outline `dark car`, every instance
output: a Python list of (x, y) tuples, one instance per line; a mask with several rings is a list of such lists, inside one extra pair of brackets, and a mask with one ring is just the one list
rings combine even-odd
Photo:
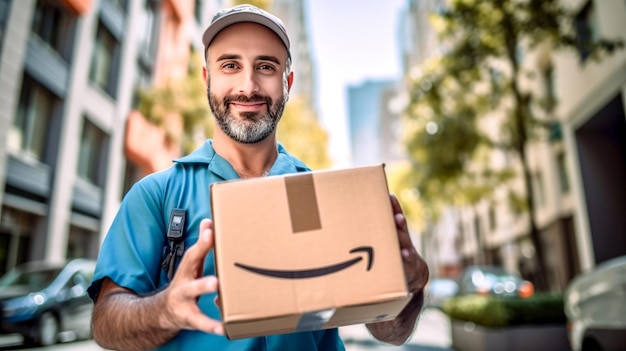
[(502, 297), (517, 297), (526, 298), (534, 295), (534, 285), (530, 282), (520, 277), (519, 275), (507, 272), (502, 267), (496, 266), (469, 266), (463, 272), (459, 281), (459, 295), (478, 294), (488, 295)]
[(626, 350), (626, 256), (621, 256), (607, 261), (597, 266), (592, 270), (576, 276), (569, 284), (564, 295), (565, 311), (568, 321), (569, 337), (573, 351), (620, 350)]
[(95, 266), (95, 261), (83, 259), (77, 259), (64, 263), (57, 264), (44, 262), (32, 262), (21, 265), (7, 272), (0, 280), (0, 310), (1, 316), (0, 333), (18, 333), (22, 335), (26, 344), (50, 345), (56, 343), (61, 335), (67, 339), (85, 338), (91, 335), (91, 319), (93, 304), (87, 294), (87, 289), (92, 279)]

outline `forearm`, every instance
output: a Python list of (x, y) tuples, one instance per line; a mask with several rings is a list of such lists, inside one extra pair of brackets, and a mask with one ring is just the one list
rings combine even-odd
[(93, 319), (93, 335), (96, 342), (103, 348), (118, 350), (147, 350), (155, 348), (172, 339), (179, 331), (175, 329), (165, 327), (166, 323), (163, 313), (164, 299), (163, 293), (142, 297), (126, 292), (116, 291), (109, 294), (103, 299), (99, 299), (94, 308)]
[(401, 345), (407, 341), (415, 329), (418, 317), (422, 309), (424, 300), (423, 292), (420, 292), (415, 295), (400, 314), (395, 319), (388, 321), (367, 324), (366, 326), (370, 332), (377, 340), (395, 345)]

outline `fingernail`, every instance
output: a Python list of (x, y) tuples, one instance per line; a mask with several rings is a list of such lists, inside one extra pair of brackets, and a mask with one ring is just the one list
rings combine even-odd
[(217, 285), (218, 281), (216, 277), (214, 276), (209, 276), (211, 277), (207, 277), (206, 283), (209, 288), (213, 288)]
[(408, 258), (410, 255), (410, 250), (406, 249), (402, 249), (401, 252), (401, 253), (404, 258)]
[(214, 331), (215, 333), (220, 335), (224, 335), (224, 331), (223, 326), (220, 326), (216, 327)]

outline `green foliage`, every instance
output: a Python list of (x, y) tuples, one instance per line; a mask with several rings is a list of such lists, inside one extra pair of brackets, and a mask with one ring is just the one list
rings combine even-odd
[[(407, 128), (406, 143), (416, 176), (415, 181), (421, 199), (434, 208), (444, 203), (449, 204), (469, 203), (489, 196), (497, 186), (515, 175), (510, 168), (491, 169), (487, 154), (496, 149), (519, 157), (523, 172), (527, 172), (523, 151), (527, 142), (541, 138), (548, 139), (554, 126), (551, 114), (557, 101), (552, 97), (521, 89), (519, 82), (546, 75), (540, 68), (524, 64), (524, 59), (530, 52), (549, 54), (549, 50), (586, 48), (592, 58), (601, 59), (604, 53), (611, 53), (624, 45), (621, 41), (603, 39), (580, 41), (574, 23), (576, 14), (560, 5), (558, 0), (452, 0), (447, 2), (447, 9), (431, 16), (433, 26), (438, 32), (442, 55), (422, 64), (420, 74), (410, 81), (410, 102), (405, 114)], [(518, 209), (532, 210), (532, 203), (522, 206), (516, 203)], [(486, 129), (498, 131), (487, 135)], [(485, 173), (493, 176), (481, 179)]]
[(315, 113), (310, 107), (306, 105), (303, 99), (293, 96), (286, 105), (283, 115), (279, 123), (277, 133), (277, 138), (287, 149), (292, 154), (297, 157), (314, 170), (325, 169), (331, 167), (331, 160), (328, 153), (328, 134), (321, 126)]
[(271, 8), (272, 2), (272, 0), (231, 0), (231, 6), (233, 6), (245, 4), (250, 4), (259, 8), (267, 10)]
[(443, 311), (452, 319), (472, 322), (480, 326), (495, 328), (533, 324), (564, 324), (566, 319), (562, 294), (553, 294), (541, 293), (525, 299), (519, 298), (502, 298), (479, 295), (469, 295), (454, 297), (446, 301), (443, 306)]
[[(183, 153), (186, 154), (196, 149), (198, 138), (203, 140), (213, 134), (213, 121), (206, 97), (206, 88), (202, 76), (202, 59), (200, 55), (194, 52), (190, 57), (189, 69), (185, 78), (179, 81), (173, 81), (164, 86), (152, 87), (139, 91), (139, 104), (138, 109), (147, 120), (156, 125), (164, 128), (169, 142), (179, 144)], [(178, 118), (182, 118), (182, 131), (170, 128), (169, 121)], [(203, 138), (196, 137), (199, 133)]]

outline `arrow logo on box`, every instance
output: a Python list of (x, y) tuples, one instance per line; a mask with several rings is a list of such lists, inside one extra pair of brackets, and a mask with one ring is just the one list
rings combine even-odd
[[(234, 265), (242, 269), (258, 274), (277, 278), (288, 279), (297, 279), (312, 278), (332, 274), (345, 269), (363, 260), (362, 255), (349, 260), (333, 265), (310, 269), (302, 270), (276, 270), (256, 267), (236, 262)], [(365, 246), (351, 249), (350, 254), (364, 252), (367, 256), (367, 271), (369, 271), (373, 263), (374, 255), (373, 248), (370, 246)]]

